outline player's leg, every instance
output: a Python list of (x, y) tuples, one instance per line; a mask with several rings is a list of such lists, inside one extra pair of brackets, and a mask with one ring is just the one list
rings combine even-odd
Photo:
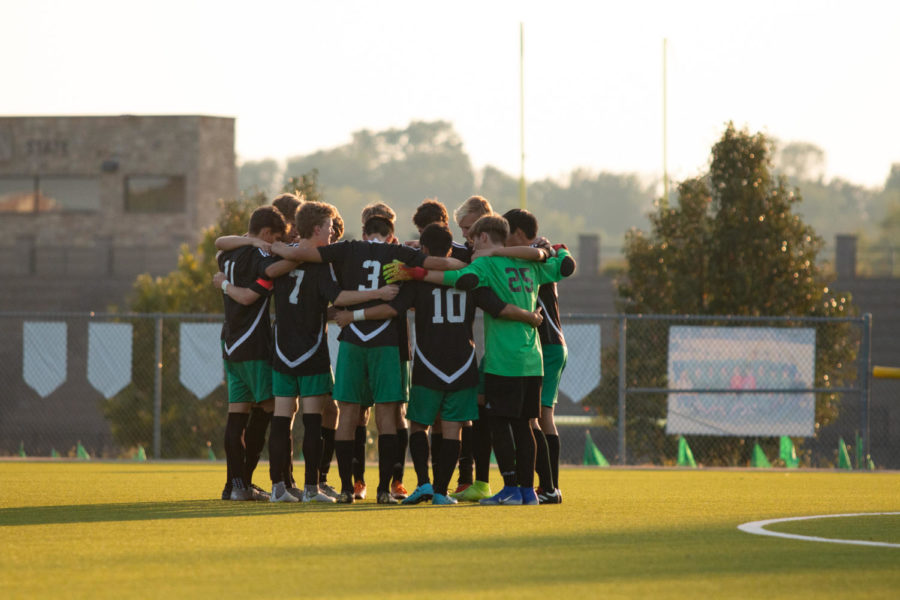
[(339, 402), (337, 429), (335, 435), (335, 448), (341, 485), (340, 503), (350, 503), (354, 502), (353, 471), (354, 445), (355, 433), (360, 416), (360, 412), (368, 400), (368, 386), (366, 382), (363, 348), (347, 342), (340, 342), (333, 397)]
[(378, 447), (379, 479), (377, 502), (384, 504), (397, 504), (398, 502), (391, 494), (390, 487), (395, 465), (399, 460), (399, 445), (397, 435), (397, 426), (398, 404), (404, 401), (403, 380), (399, 355), (395, 346), (367, 348), (368, 379), (370, 383), (375, 407), (375, 417), (378, 434)]
[(546, 440), (552, 478), (552, 488), (543, 487), (538, 499), (542, 503), (559, 503), (563, 500), (559, 489), (559, 464), (560, 444), (558, 432), (555, 422), (555, 406), (558, 400), (559, 383), (567, 362), (567, 347), (563, 345), (548, 345), (542, 347), (544, 366), (544, 372), (543, 385), (541, 393), (541, 415), (539, 421), (540, 428)]
[(402, 504), (413, 504), (432, 499), (433, 495), (433, 490), (429, 474), (428, 464), (429, 452), (428, 429), (434, 422), (440, 406), (442, 392), (419, 386), (413, 386), (410, 393), (410, 400), (407, 414), (410, 424), (410, 441), (409, 446), (414, 468), (417, 476), (417, 488), (403, 500)]
[[(534, 488), (534, 480), (536, 456), (536, 443), (531, 423), (540, 416), (540, 399), (542, 384), (542, 376), (521, 377), (523, 382), (522, 397), (522, 411), (519, 417), (512, 419), (512, 427), (516, 448), (516, 472), (523, 499), (523, 504), (539, 504)], [(543, 468), (549, 484), (552, 480), (548, 457), (546, 463)]]
[[(304, 385), (304, 392), (319, 391), (324, 392), (317, 395), (305, 395), (302, 399), (304, 432), (303, 449), (305, 468), (303, 502), (319, 502), (332, 503), (335, 499), (321, 492), (319, 488), (319, 466), (321, 461), (322, 447), (322, 437), (321, 433), (322, 413), (325, 404), (331, 401), (331, 386), (322, 381), (320, 387), (315, 389), (310, 385)], [(322, 379), (322, 376), (311, 376), (304, 379)], [(311, 384), (307, 380), (305, 384)]]
[[(485, 396), (492, 443), (497, 461), (505, 486), (494, 496), (481, 500), (481, 504), (522, 504), (522, 499), (518, 481), (516, 460), (517, 456), (513, 429), (514, 421), (522, 421), (521, 417), (524, 394), (524, 383), (520, 377), (506, 377), (485, 373)], [(531, 433), (526, 419), (525, 428)], [(528, 467), (533, 470), (533, 459)]]
[(442, 445), (443, 438), (440, 415), (438, 415), (433, 424), (431, 430), (430, 442), (432, 469), (433, 477), (436, 477), (438, 467), (438, 463)]
[(244, 362), (235, 362), (224, 360), (228, 393), (228, 409), (224, 440), (228, 481), (222, 495), (223, 499), (238, 500), (252, 500), (249, 484), (244, 478), (245, 451), (244, 438), (250, 412), (254, 399), (252, 388), (248, 381), (246, 365)]
[(269, 453), (270, 475), (272, 486), (270, 501), (275, 502), (299, 502), (298, 498), (289, 492), (290, 482), (285, 480), (288, 470), (287, 463), (290, 459), (291, 449), (291, 424), (296, 413), (298, 405), (296, 396), (288, 396), (280, 395), (283, 391), (278, 384), (280, 377), (297, 379), (277, 372), (274, 377), (273, 387), (278, 390), (279, 395), (274, 396), (274, 409), (269, 437)]
[(472, 422), (469, 421), (461, 425), (461, 444), (459, 456), (459, 468), (457, 486), (457, 490), (463, 490), (472, 485), (474, 481), (474, 432)]
[(475, 474), (474, 481), (471, 486), (460, 488), (452, 496), (458, 500), (475, 501), (492, 496), (489, 482), (492, 448), (490, 427), (488, 417), (485, 410), (483, 361), (479, 366), (478, 407), (478, 417), (472, 420), (472, 427), (473, 455), (475, 466)]
[[(410, 433), (406, 417), (406, 410), (408, 399), (408, 391), (404, 394), (406, 401), (398, 403), (396, 417), (398, 445), (398, 460), (393, 467), (391, 489), (391, 493), (394, 498), (398, 500), (402, 500), (408, 497), (409, 493), (403, 484), (406, 456), (409, 446), (409, 437)], [(402, 373), (408, 373), (408, 362), (401, 362)], [(406, 381), (404, 381), (404, 387), (406, 390)]]
[(535, 461), (535, 470), (539, 477), (537, 495), (542, 494), (544, 490), (554, 490), (552, 469), (547, 440), (539, 424), (539, 419), (531, 419), (530, 425), (535, 443), (536, 456)]
[(368, 405), (360, 409), (356, 425), (354, 431), (354, 444), (352, 468), (353, 468), (354, 490), (355, 499), (365, 499), (367, 491), (365, 479), (366, 453), (366, 446), (368, 435), (368, 425), (371, 409)]
[(325, 494), (337, 499), (340, 495), (333, 487), (328, 484), (327, 478), (331, 463), (334, 456), (335, 438), (335, 434), (338, 418), (338, 414), (337, 403), (331, 398), (324, 404), (322, 416), (322, 454), (319, 469), (319, 487)]
[(274, 399), (272, 391), (272, 369), (267, 361), (247, 361), (242, 364), (256, 404), (251, 408), (251, 412), (244, 436), (245, 448), (244, 479), (256, 500), (269, 500), (268, 495), (263, 490), (252, 484), (252, 477), (266, 442), (266, 436), (274, 409)]
[(456, 500), (448, 496), (448, 487), (460, 453), (462, 431), (464, 423), (469, 423), (477, 414), (477, 388), (474, 387), (445, 393), (440, 410), (442, 415), (443, 445), (441, 454), (438, 460), (438, 467), (434, 485), (434, 504), (454, 504)]

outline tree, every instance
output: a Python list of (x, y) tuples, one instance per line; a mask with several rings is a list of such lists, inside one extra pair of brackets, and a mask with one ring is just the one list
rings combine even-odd
[[(846, 316), (854, 310), (847, 297), (828, 290), (815, 260), (823, 242), (793, 211), (802, 200), (798, 190), (789, 188), (785, 179), (771, 177), (770, 141), (763, 135), (737, 131), (731, 123), (713, 149), (709, 174), (682, 182), (678, 187), (677, 206), (660, 208), (650, 216), (651, 232), (632, 230), (626, 237), (627, 272), (617, 289), (626, 313), (762, 316)], [(657, 322), (637, 322), (627, 330), (628, 387), (666, 387), (666, 355), (668, 331)], [(628, 415), (629, 446), (641, 457), (674, 456), (676, 441), (664, 435), (665, 404), (655, 395), (630, 395)], [(846, 324), (824, 323), (817, 327), (816, 387), (838, 386), (852, 376), (854, 331)], [(748, 459), (749, 447), (736, 438), (716, 438), (716, 443), (703, 446), (694, 454), (707, 463), (737, 464)], [(591, 398), (607, 415), (616, 413), (617, 369), (605, 370), (611, 374)], [(831, 423), (838, 414), (838, 398), (833, 394), (820, 394), (816, 403), (816, 420), (819, 427)], [(615, 357), (607, 354), (603, 360), (614, 365)]]

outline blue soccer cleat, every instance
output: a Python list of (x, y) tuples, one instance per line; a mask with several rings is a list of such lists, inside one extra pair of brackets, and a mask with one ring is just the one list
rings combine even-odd
[(426, 483), (419, 486), (407, 497), (402, 500), (401, 504), (407, 505), (416, 504), (429, 500), (431, 500), (434, 495), (433, 487), (431, 483)]
[(481, 505), (521, 505), (523, 501), (521, 490), (518, 486), (504, 486), (498, 493), (493, 496), (479, 500)]
[(534, 487), (529, 487), (523, 486), (519, 488), (521, 493), (523, 505), (538, 505), (539, 501), (536, 493)]
[(458, 501), (453, 498), (446, 495), (440, 494), (433, 494), (432, 505), (451, 505), (458, 504)]

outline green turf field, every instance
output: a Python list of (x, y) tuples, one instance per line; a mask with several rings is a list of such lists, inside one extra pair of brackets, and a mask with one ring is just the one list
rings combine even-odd
[[(216, 501), (224, 480), (224, 463), (66, 463), (0, 461), (0, 598), (244, 597), (401, 598), (598, 598), (897, 598), (900, 588), (900, 548), (878, 548), (780, 539), (743, 533), (736, 526), (747, 521), (816, 514), (900, 511), (900, 473), (873, 473), (640, 470), (570, 468), (561, 473), (565, 503), (555, 506), (515, 507), (452, 506), (379, 507), (372, 500), (350, 506), (316, 506)], [(778, 529), (813, 536), (900, 542), (900, 516), (794, 522)], [(257, 483), (265, 481), (266, 463), (257, 472)]]

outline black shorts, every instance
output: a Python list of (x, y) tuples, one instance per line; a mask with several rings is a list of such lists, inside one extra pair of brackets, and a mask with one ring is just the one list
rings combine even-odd
[(512, 418), (524, 418), (533, 419), (540, 417), (540, 404), (543, 378), (539, 376), (525, 376), (509, 377), (484, 373), (484, 384), (485, 406), (489, 415)]

